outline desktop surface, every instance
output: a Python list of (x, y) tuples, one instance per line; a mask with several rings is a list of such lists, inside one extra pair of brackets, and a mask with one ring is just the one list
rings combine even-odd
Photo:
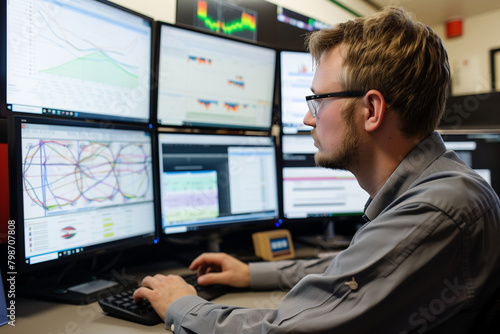
[[(123, 334), (132, 333), (148, 333), (165, 332), (165, 327), (163, 323), (153, 326), (142, 325), (105, 315), (97, 302), (85, 305), (71, 305), (31, 299), (19, 296), (16, 300), (16, 318), (15, 327), (7, 325), (2, 328), (3, 333), (78, 333), (83, 334), (90, 333), (94, 334), (99, 333), (119, 333)], [(213, 300), (211, 302), (250, 308), (276, 308), (286, 293), (285, 291), (277, 291), (251, 292), (246, 291), (242, 292), (229, 293)], [(158, 273), (167, 274), (183, 274), (191, 272), (183, 265), (174, 261), (165, 261), (165, 262), (150, 264), (136, 267), (126, 271), (128, 277), (140, 281), (145, 275)]]

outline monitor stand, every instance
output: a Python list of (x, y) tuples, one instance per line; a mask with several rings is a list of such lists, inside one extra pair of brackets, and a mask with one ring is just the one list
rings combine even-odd
[(220, 234), (216, 233), (212, 233), (208, 235), (206, 239), (206, 248), (208, 252), (220, 252), (221, 250), (220, 244), (222, 240)]
[(328, 220), (325, 229), (323, 233), (318, 235), (309, 235), (296, 237), (298, 241), (311, 245), (320, 247), (327, 250), (332, 249), (346, 248), (350, 245), (351, 238), (346, 236), (340, 235), (335, 234), (335, 225), (336, 221), (332, 220)]
[(176, 238), (174, 237), (167, 239), (170, 245), (178, 244), (182, 248), (176, 249), (173, 254), (175, 258), (185, 265), (189, 265), (192, 261), (200, 255), (205, 252), (220, 252), (221, 250), (222, 234), (214, 232), (207, 235), (201, 236), (196, 236), (189, 238)]
[(90, 271), (78, 270), (74, 262), (67, 267), (57, 276), (51, 275), (30, 279), (22, 285), (20, 292), (24, 295), (44, 300), (48, 300), (70, 304), (83, 305), (89, 304), (106, 297), (116, 294), (120, 292), (138, 287), (137, 281), (132, 280), (116, 270), (112, 270), (101, 274)]

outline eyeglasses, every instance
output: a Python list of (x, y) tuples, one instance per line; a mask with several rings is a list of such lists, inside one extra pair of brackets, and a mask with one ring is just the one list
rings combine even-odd
[(359, 91), (345, 91), (343, 92), (335, 92), (316, 95), (310, 95), (305, 97), (310, 113), (313, 118), (316, 118), (322, 102), (322, 99), (331, 98), (341, 98), (356, 97), (360, 97), (364, 96), (367, 92)]

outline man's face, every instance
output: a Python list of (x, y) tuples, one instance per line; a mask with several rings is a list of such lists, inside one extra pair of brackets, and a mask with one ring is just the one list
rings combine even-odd
[[(305, 116), (304, 122), (309, 125), (313, 125), (312, 136), (318, 149), (315, 157), (315, 161), (318, 166), (333, 169), (343, 169), (348, 170), (353, 166), (358, 164), (360, 136), (355, 124), (355, 110), (356, 106), (350, 98), (331, 98), (322, 100), (316, 119), (312, 119), (310, 115)], [(316, 70), (312, 85), (312, 89), (315, 94), (320, 94), (334, 92), (338, 92), (343, 90), (340, 84), (340, 75), (342, 67), (342, 59), (339, 52), (339, 46), (331, 51), (324, 54), (321, 58), (319, 65)]]

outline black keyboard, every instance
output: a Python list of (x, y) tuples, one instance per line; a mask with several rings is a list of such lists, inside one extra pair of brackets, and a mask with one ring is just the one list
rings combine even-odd
[[(139, 303), (135, 303), (132, 296), (135, 289), (130, 289), (100, 300), (98, 302), (104, 312), (108, 315), (117, 317), (126, 320), (146, 325), (155, 325), (161, 323), (161, 319), (151, 306), (149, 301), (145, 300)], [(224, 294), (229, 292), (234, 288), (224, 285), (219, 285), (201, 286), (197, 284), (197, 273), (182, 276), (188, 284), (190, 284), (194, 286), (199, 296), (207, 300), (211, 300)]]
[(132, 297), (135, 289), (131, 289), (100, 300), (98, 302), (102, 309), (106, 314), (130, 321), (146, 325), (155, 325), (161, 323), (162, 321), (158, 314), (154, 310), (148, 300), (144, 300), (137, 304)]
[(226, 285), (214, 285), (204, 286), (198, 285), (197, 280), (197, 273), (192, 274), (188, 274), (182, 276), (187, 283), (193, 285), (197, 292), (198, 296), (209, 301), (232, 291), (235, 289)]

